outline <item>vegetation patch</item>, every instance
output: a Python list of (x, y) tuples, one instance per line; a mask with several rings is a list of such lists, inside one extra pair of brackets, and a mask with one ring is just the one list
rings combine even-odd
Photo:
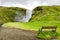
[[(41, 29), (42, 26), (57, 26), (57, 28), (56, 32), (59, 34), (58, 39), (60, 40), (60, 6), (40, 6), (35, 8), (32, 16), (29, 22), (25, 23), (21, 22), (12, 22), (6, 23), (3, 25), (1, 26), (5, 27), (14, 28), (19, 28), (27, 30), (31, 30), (38, 31), (40, 29)], [(46, 32), (46, 33), (44, 31), (44, 33), (37, 35), (42, 38), (43, 36), (43, 35), (50, 37), (52, 35), (54, 35), (54, 33), (50, 33), (52, 34)], [(49, 35), (44, 35), (46, 34), (48, 34)], [(14, 9), (14, 11), (15, 11), (15, 10)], [(4, 13), (5, 13), (5, 12), (4, 11)], [(39, 36), (40, 35), (42, 36)]]
[(15, 12), (18, 10), (26, 10), (26, 9), (15, 7), (4, 7), (0, 6), (0, 22), (5, 22), (3, 23), (8, 22), (13, 22), (15, 17), (18, 13)]

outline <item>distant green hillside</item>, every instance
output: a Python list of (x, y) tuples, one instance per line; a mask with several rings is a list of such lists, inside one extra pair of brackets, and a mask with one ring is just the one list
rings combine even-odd
[(16, 13), (17, 10), (26, 10), (26, 9), (15, 7), (4, 7), (0, 6), (0, 22), (10, 22), (14, 21), (14, 17), (19, 13)]
[(30, 22), (39, 21), (60, 21), (60, 6), (41, 6), (36, 8), (35, 7), (34, 12), (30, 21)]

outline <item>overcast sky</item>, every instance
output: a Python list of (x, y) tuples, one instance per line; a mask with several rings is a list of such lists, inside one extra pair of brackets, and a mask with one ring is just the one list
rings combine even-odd
[(32, 7), (30, 8), (40, 5), (60, 5), (60, 0), (0, 0), (0, 6), (9, 6), (22, 7), (26, 7), (24, 8), (29, 7), (27, 8)]

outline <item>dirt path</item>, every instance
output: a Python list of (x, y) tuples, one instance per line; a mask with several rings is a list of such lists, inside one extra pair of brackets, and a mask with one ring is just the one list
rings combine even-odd
[(24, 30), (15, 28), (0, 28), (0, 40), (39, 40), (41, 39), (37, 39), (36, 36), (37, 32), (35, 31)]

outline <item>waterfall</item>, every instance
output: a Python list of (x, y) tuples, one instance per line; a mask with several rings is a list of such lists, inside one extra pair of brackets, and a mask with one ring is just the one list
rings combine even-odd
[[(35, 0), (35, 1), (30, 3), (26, 5), (26, 10), (27, 8), (26, 13), (25, 17), (24, 15), (20, 15), (22, 14), (20, 11), (21, 14), (18, 14), (15, 18), (16, 21), (27, 22), (29, 21), (32, 16), (33, 9), (37, 6), (41, 5), (40, 4), (39, 2)], [(23, 17), (22, 18), (22, 16), (23, 16)]]
[(26, 19), (25, 19), (27, 23), (29, 21), (32, 15), (32, 12), (34, 11), (30, 10), (27, 9), (26, 12)]

